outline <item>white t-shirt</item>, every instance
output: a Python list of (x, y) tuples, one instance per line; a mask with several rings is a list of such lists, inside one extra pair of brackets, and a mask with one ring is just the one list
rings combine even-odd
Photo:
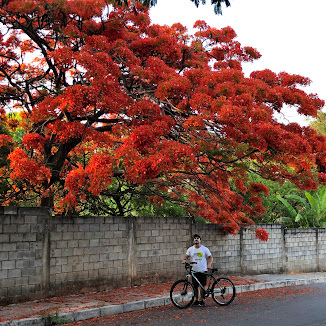
[(190, 262), (197, 262), (197, 264), (193, 264), (193, 271), (196, 272), (206, 272), (207, 270), (207, 258), (212, 255), (211, 254), (210, 250), (206, 247), (202, 245), (198, 248), (195, 248), (195, 246), (189, 247), (186, 253), (190, 258)]

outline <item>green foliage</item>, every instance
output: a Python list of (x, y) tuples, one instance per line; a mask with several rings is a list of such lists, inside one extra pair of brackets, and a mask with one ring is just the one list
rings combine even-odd
[[(251, 181), (262, 183), (269, 188), (269, 192), (268, 196), (261, 196), (263, 206), (266, 208), (266, 212), (260, 216), (255, 218), (255, 223), (282, 224), (287, 228), (296, 227), (304, 228), (313, 227), (326, 227), (326, 187), (323, 187), (316, 191), (305, 192), (301, 190), (297, 189), (295, 185), (288, 181), (280, 185), (279, 183), (270, 180), (266, 180), (259, 176), (255, 175)], [(251, 193), (244, 194), (244, 204), (251, 205), (250, 201)]]
[[(284, 196), (290, 199), (294, 200), (294, 204), (291, 205), (288, 201), (278, 195), (278, 198), (288, 210), (292, 222), (297, 223), (299, 227), (326, 227), (326, 187), (322, 187), (317, 191), (305, 192), (305, 196), (308, 201), (307, 201), (302, 197), (295, 195), (290, 195)], [(296, 209), (292, 205), (299, 202)]]
[(326, 113), (319, 111), (317, 115), (317, 119), (309, 123), (310, 127), (311, 127), (319, 133), (325, 136), (326, 136)]
[[(188, 216), (186, 209), (178, 202), (173, 202), (168, 193), (159, 193), (153, 189), (143, 186), (131, 185), (116, 177), (112, 182), (103, 195), (95, 196), (90, 196), (88, 200), (84, 204), (83, 209), (80, 215), (97, 215), (126, 216), (130, 215), (137, 216), (150, 216), (165, 217), (169, 216), (180, 217)], [(148, 199), (154, 195), (159, 195), (166, 199), (166, 201), (161, 203), (155, 203)]]
[[(286, 182), (282, 184), (280, 184), (277, 182), (265, 179), (257, 175), (255, 175), (249, 182), (257, 182), (263, 184), (269, 188), (269, 193), (267, 196), (261, 195), (260, 196), (262, 200), (262, 205), (266, 208), (266, 212), (258, 217), (254, 218), (255, 223), (268, 224), (276, 224), (281, 223), (285, 225), (285, 227), (295, 227), (295, 225), (292, 221), (292, 219), (282, 219), (288, 216), (288, 210), (284, 204), (278, 199), (278, 195), (283, 198), (288, 194), (292, 194), (301, 196), (303, 193), (301, 190), (297, 189), (295, 185), (290, 182)], [(249, 200), (252, 195), (248, 191), (248, 193), (244, 195), (244, 204), (253, 205)]]
[[(143, 205), (143, 209), (140, 213), (135, 211), (135, 215), (149, 216), (166, 217), (184, 217), (189, 216), (189, 215), (185, 207), (181, 206), (180, 203), (176, 203), (168, 201), (160, 205), (157, 205), (153, 203), (147, 202), (147, 205)], [(199, 216), (194, 216), (194, 219), (196, 223), (209, 223), (207, 220)]]
[(182, 217), (187, 216), (187, 213), (185, 208), (175, 203), (168, 202), (161, 205), (157, 205), (148, 202), (144, 209), (142, 213), (143, 216), (148, 216), (167, 217), (171, 216), (176, 217)]
[[(9, 164), (8, 159), (7, 157), (10, 152), (10, 148), (7, 146), (1, 146), (0, 149), (0, 168), (4, 167)], [(5, 179), (6, 178), (0, 177), (0, 194), (6, 193), (7, 192), (9, 188), (8, 184)], [(9, 134), (7, 130), (2, 126), (0, 124), (0, 134), (4, 134), (8, 135)]]
[[(104, 195), (95, 196), (89, 197), (88, 201), (84, 203), (83, 209), (78, 215), (92, 215), (99, 216), (103, 215), (118, 216), (143, 216), (166, 217), (187, 217), (189, 214), (186, 207), (188, 202), (188, 198), (183, 198), (183, 201), (174, 201), (169, 194), (164, 192), (159, 193), (144, 186), (131, 186), (117, 178), (113, 180), (112, 184), (108, 188)], [(162, 198), (166, 199), (160, 203), (156, 203), (148, 199), (154, 194), (158, 195)], [(196, 223), (208, 223), (208, 221), (199, 216), (193, 216)], [(71, 212), (72, 215), (77, 212)]]
[(69, 323), (73, 322), (73, 321), (65, 317), (61, 317), (57, 311), (54, 315), (48, 315), (44, 318), (44, 322), (45, 326), (49, 326), (60, 325)]
[[(148, 204), (149, 191), (145, 187), (129, 185), (119, 178), (115, 178), (106, 190), (100, 196), (92, 196), (89, 192), (88, 196), (88, 200), (84, 202), (78, 213), (80, 215), (93, 215), (100, 216), (102, 215), (119, 216), (138, 215), (137, 212), (142, 212)], [(75, 212), (70, 212), (74, 214)]]
[[(11, 135), (13, 139), (14, 142), (20, 144), (22, 141), (23, 136), (27, 133), (26, 132), (21, 126), (16, 127), (18, 128), (8, 130), (7, 133)], [(21, 124), (22, 120), (18, 112), (12, 112), (7, 114), (7, 119), (15, 119), (19, 121), (19, 124)]]
[[(8, 153), (9, 155), (10, 149), (6, 146), (1, 146), (0, 149), (0, 167), (2, 167), (6, 165), (8, 163), (7, 159)], [(8, 135), (9, 134), (7, 130), (2, 126), (0, 124), (0, 134), (4, 134)]]
[[(10, 127), (4, 125), (0, 125), (0, 134), (11, 135), (14, 143), (21, 143), (23, 137), (26, 133), (22, 127), (18, 127), (16, 128), (10, 129)], [(21, 195), (18, 194), (19, 200), (10, 200), (8, 197), (8, 205), (17, 206), (37, 206), (37, 202), (33, 199), (30, 201), (31, 198), (27, 198), (21, 202), (20, 201), (24, 195), (23, 185), (18, 183), (17, 183), (16, 187), (20, 190)], [(8, 156), (12, 150), (11, 145), (1, 146), (0, 149), (0, 168), (4, 167), (9, 166)], [(0, 180), (0, 195), (4, 195), (9, 191), (10, 187), (10, 183), (8, 183), (8, 175), (1, 175)], [(19, 114), (15, 112), (6, 114), (7, 119), (15, 119), (21, 121)]]
[(16, 143), (21, 143), (23, 137), (26, 133), (26, 132), (22, 127), (18, 127), (15, 131), (10, 131), (10, 135), (13, 137), (13, 141)]
[[(305, 227), (310, 227), (309, 219), (307, 219), (306, 214), (302, 214), (296, 211), (296, 209), (285, 199), (280, 196), (276, 196), (282, 203), (286, 208), (288, 210), (289, 216), (285, 216), (280, 218), (280, 222), (291, 223), (298, 223), (298, 225), (296, 226)], [(288, 195), (286, 197), (290, 198), (295, 196), (296, 197), (300, 198), (300, 202), (302, 202), (303, 198), (293, 195), (294, 196)]]

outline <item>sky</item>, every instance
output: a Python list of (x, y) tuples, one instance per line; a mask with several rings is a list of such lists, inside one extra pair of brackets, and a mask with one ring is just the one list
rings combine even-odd
[[(310, 86), (303, 89), (308, 93), (318, 94), (321, 99), (326, 100), (326, 39), (325, 35), (326, 29), (326, 0), (230, 0), (231, 7), (222, 6), (223, 16), (215, 15), (209, 0), (206, 5), (200, 5), (198, 9), (190, 0), (158, 0), (156, 6), (151, 9), (150, 14), (153, 23), (171, 25), (179, 21), (188, 28), (189, 32), (193, 32), (192, 26), (196, 20), (204, 20), (212, 27), (221, 28), (230, 25), (238, 35), (237, 40), (244, 46), (251, 46), (255, 48), (262, 54), (261, 58), (253, 63), (245, 63), (244, 70), (246, 75), (255, 70), (269, 69), (277, 73), (284, 71), (293, 74), (297, 74), (310, 78), (312, 82)], [(308, 124), (305, 118), (296, 114), (294, 109), (284, 108), (283, 113), (288, 121), (297, 122), (304, 126)]]

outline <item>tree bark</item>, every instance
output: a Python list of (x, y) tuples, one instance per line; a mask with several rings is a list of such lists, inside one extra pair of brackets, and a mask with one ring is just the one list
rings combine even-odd
[(41, 198), (41, 207), (50, 208), (48, 209), (53, 209), (54, 207), (54, 199), (53, 195), (49, 195), (49, 197), (43, 198)]

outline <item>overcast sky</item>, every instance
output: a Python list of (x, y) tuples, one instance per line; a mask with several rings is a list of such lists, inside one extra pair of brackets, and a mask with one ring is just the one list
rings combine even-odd
[[(261, 58), (254, 63), (246, 64), (244, 68), (246, 75), (253, 70), (260, 70), (268, 68), (277, 73), (283, 71), (308, 77), (312, 80), (311, 86), (304, 89), (309, 93), (317, 93), (321, 99), (326, 100), (326, 16), (326, 0), (230, 0), (232, 6), (227, 8), (223, 5), (223, 16), (215, 15), (209, 0), (206, 5), (202, 5), (198, 8), (189, 0), (158, 0), (158, 4), (151, 10), (152, 23), (171, 25), (175, 22), (179, 22), (188, 27), (190, 32), (195, 21), (199, 19), (204, 20), (212, 27), (222, 28), (220, 27), (230, 26), (234, 29), (238, 36), (237, 40), (244, 46), (253, 46), (262, 54)], [(284, 112), (289, 120), (305, 124), (304, 120), (291, 112)]]

